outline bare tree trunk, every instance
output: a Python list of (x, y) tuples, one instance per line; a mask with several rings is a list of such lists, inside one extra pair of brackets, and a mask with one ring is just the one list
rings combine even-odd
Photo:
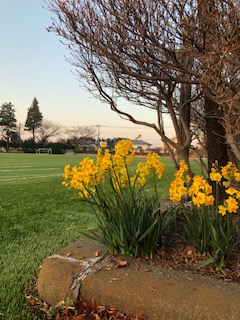
[[(212, 164), (216, 161), (220, 167), (226, 165), (229, 160), (228, 156), (228, 152), (226, 140), (226, 135), (225, 130), (221, 123), (220, 119), (222, 118), (223, 114), (222, 110), (220, 109), (218, 104), (217, 104), (211, 100), (205, 95), (205, 102), (206, 124), (207, 147), (208, 163), (208, 171), (211, 172)], [(219, 195), (220, 199), (223, 199), (225, 195), (225, 188), (220, 186), (219, 191)], [(216, 194), (216, 184), (210, 182), (213, 188), (213, 193)]]
[(181, 143), (182, 147), (178, 150), (178, 160), (184, 160), (186, 164), (188, 164), (190, 171), (189, 155), (189, 151), (191, 140), (190, 128), (190, 124), (191, 98), (191, 85), (187, 84), (181, 84), (180, 96), (180, 100), (181, 108), (179, 112), (180, 121), (179, 125), (180, 131), (180, 135)]
[(174, 155), (174, 151), (170, 146), (168, 142), (166, 140), (162, 139), (162, 140), (164, 144), (164, 146), (168, 153), (172, 161), (173, 165), (176, 170), (178, 170), (179, 166), (178, 167), (178, 162)]
[[(226, 141), (229, 146), (230, 146), (230, 151), (231, 159), (238, 167), (240, 164), (240, 144), (238, 140), (240, 140), (239, 137), (240, 135), (234, 127), (234, 124), (231, 124), (231, 121), (230, 116), (225, 110), (224, 117), (224, 127), (226, 131)], [(236, 113), (236, 125), (238, 121), (239, 123), (240, 118), (240, 114), (238, 117)]]
[(34, 126), (32, 130), (33, 140), (33, 145), (35, 148), (35, 130)]
[(9, 136), (7, 136), (6, 141), (6, 152), (9, 152)]

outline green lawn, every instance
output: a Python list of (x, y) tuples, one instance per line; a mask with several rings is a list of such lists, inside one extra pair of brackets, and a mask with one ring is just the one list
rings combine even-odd
[(75, 193), (67, 190), (61, 186), (61, 175), (65, 164), (70, 163), (74, 164), (79, 161), (81, 157), (75, 156), (20, 154), (0, 154), (0, 269), (0, 313), (4, 314), (3, 319), (33, 319), (26, 305), (24, 294), (21, 289), (22, 286), (32, 281), (33, 276), (38, 274), (38, 269), (43, 259), (79, 237), (81, 229), (94, 225), (94, 218), (90, 213), (88, 207), (79, 201)]
[[(81, 231), (95, 224), (95, 220), (87, 204), (80, 202), (75, 191), (67, 189), (61, 186), (63, 168), (65, 164), (77, 164), (84, 156), (78, 156), (22, 154), (2, 154), (0, 156), (0, 281), (0, 318), (7, 319), (32, 319), (22, 287), (32, 282), (33, 277), (38, 274), (41, 262), (47, 257), (71, 242), (79, 238)], [(166, 197), (169, 184), (173, 177), (174, 171), (170, 159), (162, 159), (167, 165), (163, 178), (159, 185), (160, 190)], [(134, 162), (141, 161), (138, 157)]]

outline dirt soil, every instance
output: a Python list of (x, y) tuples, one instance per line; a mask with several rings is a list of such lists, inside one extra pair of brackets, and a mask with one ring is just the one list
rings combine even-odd
[(171, 250), (167, 251), (163, 248), (159, 249), (155, 256), (154, 263), (156, 263), (160, 266), (169, 269), (173, 269), (181, 271), (191, 272), (195, 274), (221, 279), (225, 281), (236, 282), (240, 283), (240, 247), (236, 248), (228, 260), (226, 265), (223, 271), (216, 272), (216, 268), (212, 263), (206, 266), (196, 270), (192, 268), (199, 266), (198, 265), (202, 262), (207, 259), (207, 257), (199, 256), (196, 250), (192, 247), (185, 244), (180, 243)]

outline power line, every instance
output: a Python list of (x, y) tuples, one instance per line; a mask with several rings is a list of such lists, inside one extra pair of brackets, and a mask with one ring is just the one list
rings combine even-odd
[[(91, 125), (94, 127), (98, 127), (96, 128), (103, 127), (109, 128), (122, 129), (132, 129), (136, 130), (134, 129), (139, 130), (146, 129), (150, 129), (152, 130), (153, 128), (145, 126), (141, 127), (140, 126), (138, 127), (119, 127), (115, 126), (99, 125)], [(163, 127), (167, 129), (168, 128), (173, 128), (170, 126), (165, 126), (167, 127)]]

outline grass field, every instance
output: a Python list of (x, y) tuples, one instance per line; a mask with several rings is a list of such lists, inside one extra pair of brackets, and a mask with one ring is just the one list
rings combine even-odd
[[(69, 191), (61, 185), (64, 164), (77, 164), (83, 156), (20, 154), (0, 154), (0, 285), (0, 319), (20, 319), (27, 320), (33, 319), (25, 297), (23, 287), (32, 282), (33, 277), (37, 276), (41, 262), (47, 257), (71, 242), (79, 238), (82, 230), (95, 225), (95, 220), (87, 204), (80, 202), (74, 189)], [(162, 159), (167, 165), (162, 181), (159, 186), (166, 196), (168, 187), (174, 173), (170, 159)], [(136, 161), (142, 160), (139, 157)]]

